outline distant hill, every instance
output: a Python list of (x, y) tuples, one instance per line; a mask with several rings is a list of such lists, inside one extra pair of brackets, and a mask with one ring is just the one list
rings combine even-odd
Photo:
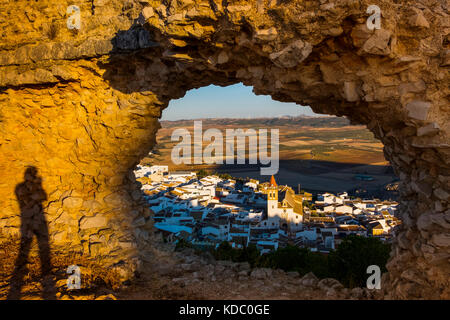
[[(276, 118), (224, 119), (201, 119), (203, 131), (212, 128), (219, 129), (225, 137), (226, 129), (279, 129), (279, 147), (280, 169), (277, 175), (277, 181), (297, 188), (299, 183), (305, 190), (337, 192), (355, 190), (362, 194), (386, 194), (384, 187), (396, 179), (389, 164), (384, 158), (383, 145), (364, 125), (351, 125), (349, 120), (345, 118), (329, 116), (312, 117), (306, 116), (291, 117), (286, 116)], [(260, 176), (259, 165), (249, 165), (247, 160), (244, 165), (232, 164), (174, 165), (171, 160), (171, 152), (173, 148), (179, 141), (172, 141), (171, 137), (174, 130), (180, 128), (186, 129), (193, 134), (194, 120), (179, 120), (175, 121), (161, 121), (162, 126), (157, 135), (157, 144), (150, 155), (141, 161), (142, 164), (153, 164), (168, 165), (170, 170), (194, 170), (205, 169), (213, 172), (228, 173), (236, 177), (249, 177), (264, 181), (269, 178), (265, 176)], [(370, 175), (373, 181), (360, 181), (354, 178), (357, 174)], [(203, 147), (210, 143), (204, 140)], [(390, 197), (393, 192), (388, 192)]]
[(210, 126), (219, 125), (224, 126), (229, 126), (233, 125), (237, 127), (243, 126), (245, 127), (252, 126), (256, 128), (263, 127), (271, 128), (281, 126), (304, 126), (322, 128), (320, 127), (337, 128), (344, 127), (350, 125), (350, 121), (346, 118), (329, 116), (320, 116), (316, 117), (306, 116), (299, 116), (295, 117), (287, 116), (272, 118), (216, 118), (194, 119), (185, 120), (165, 121), (161, 121), (162, 128), (167, 128), (189, 126), (193, 125), (193, 121), (202, 120), (203, 125)]

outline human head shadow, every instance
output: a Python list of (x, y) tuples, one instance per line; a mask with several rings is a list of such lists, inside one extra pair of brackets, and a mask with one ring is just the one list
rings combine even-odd
[(13, 300), (20, 299), (21, 294), (21, 290), (24, 284), (24, 278), (27, 272), (27, 263), (34, 235), (36, 236), (39, 250), (39, 254), (41, 265), (41, 280), (43, 291), (41, 296), (45, 299), (55, 299), (55, 286), (51, 273), (52, 269), (48, 227), (45, 216), (43, 206), (43, 202), (47, 200), (47, 195), (42, 186), (42, 179), (38, 174), (37, 167), (31, 166), (25, 170), (24, 177), (24, 181), (16, 186), (15, 191), (16, 196), (21, 212), (21, 239), (19, 252), (15, 262), (15, 268), (10, 279), (9, 293), (7, 298)]

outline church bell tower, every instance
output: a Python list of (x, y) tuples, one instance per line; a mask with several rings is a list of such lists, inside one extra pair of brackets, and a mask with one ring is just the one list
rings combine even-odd
[(278, 188), (274, 177), (272, 174), (269, 186), (267, 189), (267, 212), (268, 218), (270, 218), (274, 217), (278, 204)]

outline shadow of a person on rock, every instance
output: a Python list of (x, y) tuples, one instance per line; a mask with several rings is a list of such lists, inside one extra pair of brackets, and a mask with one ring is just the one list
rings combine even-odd
[(20, 299), (21, 293), (21, 289), (24, 284), (24, 278), (27, 273), (27, 262), (33, 240), (33, 236), (36, 236), (39, 249), (39, 254), (41, 265), (42, 297), (45, 299), (55, 299), (55, 287), (51, 271), (52, 267), (51, 262), (49, 240), (49, 234), (43, 208), (43, 202), (47, 200), (47, 195), (42, 186), (42, 180), (36, 167), (31, 166), (25, 170), (24, 181), (16, 186), (15, 192), (21, 211), (21, 237), (20, 250), (17, 258), (15, 262), (15, 267), (10, 282), (10, 289), (8, 295), (8, 299)]

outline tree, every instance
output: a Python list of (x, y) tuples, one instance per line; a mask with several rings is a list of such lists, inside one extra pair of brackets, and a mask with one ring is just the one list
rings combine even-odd
[(309, 272), (313, 272), (317, 277), (328, 277), (329, 273), (327, 259), (326, 255), (313, 252), (306, 248), (300, 248), (296, 246), (289, 245), (260, 257), (258, 262), (258, 266), (276, 269), (281, 269), (285, 271), (296, 271), (303, 275)]
[(312, 252), (308, 249), (290, 245), (262, 255), (254, 245), (250, 245), (242, 249), (233, 249), (229, 243), (225, 241), (221, 243), (217, 249), (212, 252), (214, 256), (217, 260), (230, 260), (236, 262), (242, 262), (246, 261), (250, 263), (251, 267), (262, 267), (276, 269), (281, 269), (285, 271), (296, 271), (303, 275), (309, 272), (313, 272), (318, 278), (335, 278), (347, 287), (365, 286), (368, 275), (366, 272), (369, 265), (378, 265), (383, 273), (387, 271), (385, 266), (389, 257), (390, 249), (390, 245), (386, 244), (375, 238), (368, 238), (357, 236), (348, 236), (339, 246), (337, 250), (329, 253), (328, 255), (316, 252)]
[(217, 171), (212, 175), (215, 175), (222, 179), (227, 180), (233, 179), (233, 178), (230, 174), (226, 173), (218, 173)]
[(313, 204), (306, 200), (303, 200), (303, 207), (306, 207), (310, 209), (311, 210), (315, 209), (315, 206)]
[(223, 241), (218, 247), (217, 249), (212, 252), (214, 257), (218, 260), (233, 260), (234, 256), (234, 254), (232, 246), (227, 241)]
[(351, 235), (346, 237), (336, 250), (330, 253), (328, 259), (331, 276), (341, 281), (344, 285), (348, 287), (365, 286), (368, 275), (366, 272), (368, 266), (373, 265), (379, 266), (382, 272), (386, 272), (386, 264), (389, 258), (390, 250), (390, 245), (384, 243), (377, 238), (369, 238)]
[(257, 265), (258, 260), (260, 256), (260, 252), (254, 244), (251, 244), (241, 249), (237, 249), (233, 248), (227, 241), (223, 241), (218, 247), (217, 249), (212, 252), (213, 256), (218, 260), (230, 260), (234, 262), (249, 262), (252, 268)]
[(204, 170), (206, 169), (202, 169), (198, 171), (197, 174), (197, 178), (200, 179), (201, 179), (209, 175), (208, 171)]
[(256, 246), (257, 245), (251, 244), (242, 249), (238, 250), (234, 261), (239, 262), (249, 262), (250, 266), (252, 267), (256, 266), (258, 260), (260, 256), (260, 253)]

